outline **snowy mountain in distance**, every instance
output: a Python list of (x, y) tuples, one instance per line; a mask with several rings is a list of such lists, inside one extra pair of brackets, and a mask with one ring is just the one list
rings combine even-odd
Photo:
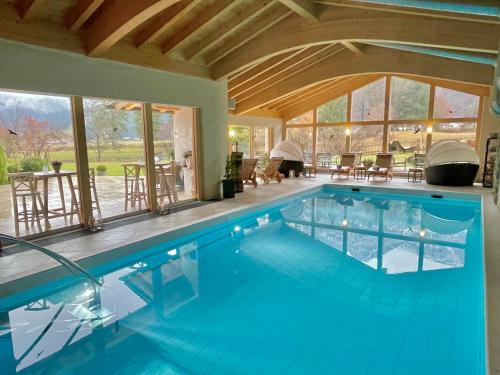
[(33, 117), (39, 121), (51, 123), (56, 129), (65, 130), (71, 128), (71, 120), (70, 99), (65, 97), (51, 96), (0, 91), (0, 126), (8, 126), (16, 122), (16, 118), (25, 117)]

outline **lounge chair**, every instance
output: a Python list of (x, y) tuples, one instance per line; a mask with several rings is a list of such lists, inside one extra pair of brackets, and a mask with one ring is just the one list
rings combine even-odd
[(256, 177), (262, 178), (260, 179), (263, 180), (265, 184), (269, 184), (269, 180), (276, 179), (277, 182), (280, 183), (282, 178), (278, 170), (280, 166), (284, 159), (283, 157), (273, 157), (269, 162), (264, 171), (260, 171), (256, 173)]
[(379, 176), (385, 177), (386, 182), (389, 176), (392, 180), (393, 159), (393, 155), (389, 153), (378, 153), (376, 156), (376, 160), (374, 165), (367, 170), (367, 179), (369, 180), (370, 176), (374, 177)]
[(331, 178), (333, 178), (334, 174), (337, 173), (339, 177), (339, 179), (342, 174), (346, 174), (348, 180), (348, 178), (355, 165), (356, 155), (355, 153), (345, 153), (341, 155), (341, 157), (340, 164), (333, 168), (332, 167), (332, 171)]
[(250, 184), (254, 186), (254, 187), (258, 187), (257, 186), (256, 174), (255, 169), (258, 162), (258, 159), (243, 159), (242, 163), (239, 169), (239, 175), (241, 179), (242, 179), (244, 184)]

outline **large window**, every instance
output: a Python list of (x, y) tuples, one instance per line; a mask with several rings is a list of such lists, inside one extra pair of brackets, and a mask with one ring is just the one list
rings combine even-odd
[(425, 119), (428, 117), (429, 108), (430, 86), (431, 85), (411, 80), (392, 76), (391, 85), (389, 120), (402, 120)]
[(86, 131), (89, 166), (94, 172), (96, 189), (93, 193), (98, 197), (98, 205), (94, 204), (95, 208), (94, 217), (102, 216), (104, 218), (135, 211), (146, 210), (149, 206), (147, 192), (144, 139), (144, 127), (140, 103), (111, 101), (85, 98), (84, 103), (85, 127)]
[(374, 159), (376, 154), (382, 150), (383, 136), (383, 125), (354, 125), (351, 129), (351, 146), (350, 150), (353, 152), (358, 152), (363, 153), (363, 159), (370, 158)]
[(313, 145), (313, 127), (291, 127), (287, 129), (286, 138), (293, 140), (301, 145), (304, 152), (307, 158), (311, 157), (312, 153)]
[(331, 123), (346, 122), (347, 118), (347, 95), (344, 95), (327, 103), (319, 107), (317, 111), (318, 117), (318, 123)]
[(271, 145), (270, 146), (269, 133), (270, 129), (266, 127), (259, 127), (243, 126), (229, 125), (229, 152), (236, 151), (236, 143), (239, 152), (243, 152), (244, 158), (252, 158), (263, 159), (269, 154)]
[[(361, 153), (364, 161), (373, 161), (379, 152), (390, 152), (394, 154), (395, 171), (404, 172), (417, 163), (420, 167), (429, 146), (440, 140), (458, 140), (477, 148), (476, 135), (480, 124), (478, 114), (482, 101), (480, 96), (435, 85), (431, 79), (386, 75), (360, 87), (356, 87), (332, 100), (314, 109), (287, 122), (285, 126), (285, 137), (301, 143), (308, 157), (305, 162), (315, 161), (317, 167), (327, 167), (335, 163), (343, 152), (352, 152)], [(386, 89), (390, 81), (390, 90)]]
[(287, 122), (287, 124), (291, 125), (304, 124), (312, 124), (314, 115), (313, 116), (313, 111), (309, 111), (292, 119)]
[(325, 164), (326, 167), (327, 165), (326, 161), (329, 157), (330, 163), (337, 164), (339, 163), (340, 155), (344, 152), (346, 143), (345, 136), (345, 126), (322, 126), (317, 128), (317, 152), (319, 156)]
[(425, 125), (419, 124), (393, 124), (389, 126), (389, 142), (388, 151), (394, 154), (395, 168), (402, 167), (404, 170), (415, 165), (415, 153), (421, 154), (425, 153), (427, 134)]
[(378, 80), (352, 92), (352, 98), (351, 121), (358, 122), (382, 121), (384, 119), (385, 89), (386, 79), (384, 78)]
[(434, 106), (434, 118), (438, 119), (445, 118), (472, 118), (478, 116), (479, 100), (478, 96), (465, 93), (436, 86)]
[(433, 127), (432, 139), (432, 143), (434, 143), (443, 140), (457, 140), (468, 144), (472, 147), (476, 147), (476, 140), (477, 122), (464, 123), (458, 122), (456, 123), (435, 123)]
[(193, 153), (194, 147), (194, 113), (192, 108), (184, 107), (176, 107), (160, 104), (153, 104), (152, 109), (156, 183), (158, 204), (162, 209), (166, 206), (179, 203), (196, 197), (195, 160)]
[(231, 148), (230, 146), (231, 151), (235, 151), (242, 152), (245, 158), (250, 158), (250, 131), (249, 127), (243, 126), (239, 126), (229, 125), (229, 141), (231, 144)]
[[(0, 232), (20, 236), (35, 234), (47, 230), (79, 224), (78, 209), (79, 201), (72, 126), (70, 98), (35, 94), (0, 91), (0, 197)], [(34, 222), (24, 220), (23, 214), (15, 214), (27, 210), (29, 215), (36, 210), (38, 214)], [(34, 203), (30, 197), (22, 196), (27, 192), (20, 190), (31, 185), (36, 198)], [(28, 178), (17, 174), (31, 171), (34, 175)], [(53, 169), (59, 169), (65, 173), (55, 174)], [(14, 190), (10, 184), (10, 180), (14, 180)]]
[(257, 128), (253, 128), (253, 145), (252, 150), (253, 148), (254, 157), (260, 159), (264, 157), (268, 152), (268, 144), (269, 142), (268, 137), (268, 133), (267, 128), (259, 127), (255, 127)]

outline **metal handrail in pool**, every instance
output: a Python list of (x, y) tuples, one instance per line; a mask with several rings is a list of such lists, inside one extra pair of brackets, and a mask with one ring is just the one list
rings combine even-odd
[(0, 234), (0, 242), (3, 241), (19, 245), (28, 247), (34, 250), (37, 250), (57, 261), (65, 267), (75, 275), (80, 276), (85, 278), (94, 284), (98, 286), (102, 286), (102, 282), (88, 271), (84, 268), (80, 266), (76, 263), (63, 256), (43, 247), (28, 241), (22, 240), (18, 238), (4, 234)]

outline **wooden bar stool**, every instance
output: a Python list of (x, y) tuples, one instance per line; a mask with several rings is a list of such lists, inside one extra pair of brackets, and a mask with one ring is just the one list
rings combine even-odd
[[(102, 216), (99, 202), (97, 192), (95, 180), (95, 168), (89, 168), (89, 181), (91, 196), (91, 201), (92, 213), (95, 209), (98, 213), (100, 219)], [(70, 222), (73, 223), (73, 215), (77, 214), (79, 219), (80, 223), (82, 222), (81, 215), (81, 207), (80, 202), (76, 193), (79, 189), (78, 179), (77, 181), (71, 183), (70, 190), (72, 191), (71, 200), (71, 213)]]
[(127, 210), (129, 201), (131, 207), (135, 207), (137, 202), (138, 202), (140, 210), (142, 207), (142, 200), (147, 208), (147, 199), (145, 183), (145, 178), (140, 176), (141, 168), (140, 164), (123, 164), (124, 171), (125, 183), (125, 210)]
[(167, 198), (170, 204), (174, 203), (178, 201), (178, 197), (176, 189), (176, 178), (175, 161), (171, 161), (170, 165), (165, 166), (164, 164), (157, 165), (156, 172), (156, 185), (160, 206), (165, 203), (165, 198)]
[[(42, 215), (43, 207), (41, 193), (35, 189), (33, 174), (33, 172), (24, 172), (22, 173), (12, 173), (8, 174), (11, 184), (11, 190), (12, 194), (16, 237), (19, 237), (20, 232), (19, 227), (20, 223), (24, 222), (26, 231), (30, 228), (28, 224), (30, 221), (33, 228), (35, 221), (39, 231), (42, 231), (40, 216)], [(19, 202), (23, 208), (20, 211), (19, 207)]]

